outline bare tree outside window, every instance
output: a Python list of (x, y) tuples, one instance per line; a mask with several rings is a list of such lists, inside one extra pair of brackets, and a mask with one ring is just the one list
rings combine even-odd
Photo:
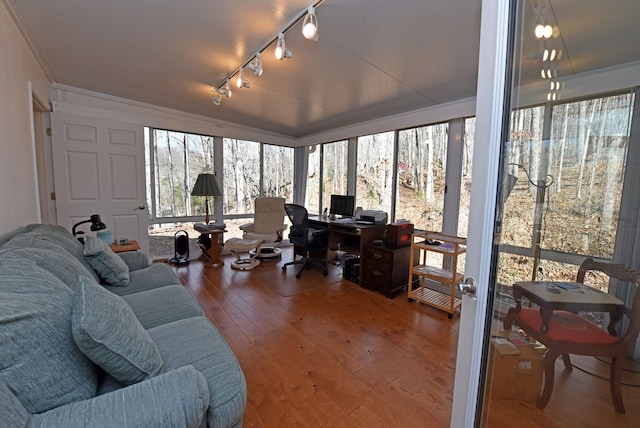
[(375, 209), (382, 210), (391, 215), (392, 184), (394, 167), (393, 163), (394, 143), (394, 132), (388, 132), (358, 137), (357, 144), (356, 205), (366, 209)]
[(308, 146), (308, 156), (307, 177), (305, 199), (304, 207), (307, 207), (309, 213), (320, 214), (322, 210), (321, 210), (319, 205), (320, 197), (320, 167), (320, 154), (322, 145), (318, 145)]
[(447, 148), (448, 143), (447, 124), (438, 124), (408, 129), (399, 131), (397, 174), (396, 219), (406, 219), (412, 222), (416, 228), (435, 231), (441, 231), (444, 202)]
[(330, 197), (332, 194), (347, 195), (348, 141), (344, 140), (323, 145), (323, 172), (322, 195), (322, 201), (323, 209), (329, 207), (330, 203)]
[(264, 154), (263, 155), (264, 160), (263, 165), (263, 178), (264, 196), (279, 197), (283, 197), (288, 201), (292, 201), (294, 171), (293, 148), (264, 144), (263, 147)]
[(223, 180), (224, 182), (224, 214), (244, 214), (253, 212), (253, 204), (256, 197), (260, 196), (260, 143), (234, 139), (224, 138), (223, 142), (224, 164)]
[[(152, 148), (154, 153), (154, 169), (153, 180), (149, 180), (148, 189), (153, 185), (155, 192), (148, 192), (148, 206), (151, 207), (150, 216), (155, 219), (177, 217), (204, 215), (204, 198), (191, 198), (190, 191), (199, 173), (204, 172), (213, 172), (213, 137), (165, 130), (152, 129), (153, 148), (147, 140), (147, 154)], [(151, 156), (147, 156), (147, 176), (151, 177), (149, 160)]]
[[(525, 270), (531, 275), (534, 268), (534, 249), (538, 241), (540, 250), (553, 251), (557, 260), (564, 260), (562, 255), (579, 255), (610, 259), (613, 255), (616, 231), (618, 224), (625, 162), (628, 148), (633, 94), (629, 93), (546, 106), (551, 109), (551, 134), (549, 140), (543, 140), (542, 133), (544, 110), (543, 105), (512, 112), (510, 140), (506, 144), (505, 161), (508, 172), (518, 178), (504, 205), (503, 227), (501, 243), (513, 246), (520, 255), (501, 253), (501, 257), (518, 258), (517, 263), (500, 263), (500, 266), (511, 266), (509, 271), (502, 269), (499, 273), (500, 282), (510, 284), (517, 278), (526, 277)], [(543, 258), (538, 265), (547, 277), (571, 280), (575, 270)], [(521, 231), (531, 231), (528, 235)]]

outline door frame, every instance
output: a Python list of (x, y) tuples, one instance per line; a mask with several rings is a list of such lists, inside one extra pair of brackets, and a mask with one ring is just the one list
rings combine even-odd
[(479, 410), (482, 406), (482, 399), (486, 361), (485, 345), (490, 317), (491, 280), (490, 275), (494, 243), (494, 230), (500, 150), (503, 131), (503, 114), (505, 107), (505, 94), (508, 88), (508, 43), (512, 0), (482, 0), (477, 96), (476, 101), (476, 123), (473, 162), (473, 168), (465, 275), (475, 280), (477, 292), (473, 298), (463, 294), (456, 364), (451, 427), (474, 427), (479, 419)]

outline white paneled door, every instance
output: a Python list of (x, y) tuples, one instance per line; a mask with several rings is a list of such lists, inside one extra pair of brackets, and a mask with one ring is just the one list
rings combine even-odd
[[(125, 238), (138, 240), (142, 250), (148, 253), (148, 235), (147, 231), (148, 219), (145, 188), (144, 138), (143, 127), (138, 125), (62, 113), (52, 113), (52, 123), (53, 165), (57, 207), (58, 223), (70, 229), (76, 223), (87, 219), (93, 214), (99, 214), (114, 238)], [(89, 227), (83, 226), (81, 230), (88, 231)]]

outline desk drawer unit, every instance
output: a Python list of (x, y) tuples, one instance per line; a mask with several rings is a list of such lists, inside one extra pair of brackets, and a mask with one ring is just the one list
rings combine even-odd
[(410, 253), (410, 247), (395, 249), (391, 249), (379, 246), (369, 245), (365, 248), (362, 264), (363, 277), (361, 279), (361, 285), (365, 288), (379, 291), (388, 298), (392, 298), (402, 291), (407, 284)]

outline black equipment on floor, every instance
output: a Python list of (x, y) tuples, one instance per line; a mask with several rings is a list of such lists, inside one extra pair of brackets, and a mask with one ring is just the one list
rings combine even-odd
[(176, 232), (174, 236), (174, 257), (170, 259), (170, 263), (180, 264), (184, 264), (189, 262), (189, 235), (185, 230), (181, 230)]

